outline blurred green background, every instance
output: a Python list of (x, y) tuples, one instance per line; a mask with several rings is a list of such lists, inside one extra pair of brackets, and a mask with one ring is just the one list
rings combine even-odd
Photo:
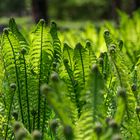
[[(97, 21), (107, 19), (118, 21), (117, 14), (117, 10), (115, 9), (119, 9), (126, 12), (127, 13), (131, 16), (133, 12), (133, 11), (137, 10), (140, 6), (140, 0), (0, 0), (0, 24), (4, 24), (7, 22), (7, 18), (12, 17), (20, 17), (16, 19), (21, 23), (26, 22), (38, 22), (39, 18), (43, 18), (47, 20), (55, 20), (64, 21), (68, 20), (77, 21), (83, 21), (88, 20)], [(22, 17), (23, 19), (20, 18)]]

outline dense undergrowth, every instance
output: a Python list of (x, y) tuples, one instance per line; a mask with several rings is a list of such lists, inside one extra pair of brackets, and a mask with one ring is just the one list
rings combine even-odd
[(9, 140), (17, 139), (18, 140), (42, 140), (109, 140), (132, 139), (139, 140), (140, 134), (140, 105), (139, 96), (140, 74), (139, 70), (140, 43), (140, 16), (139, 12), (134, 13), (133, 17), (129, 18), (126, 14), (120, 12), (120, 22), (118, 28), (115, 28), (111, 23), (107, 22), (97, 30), (91, 23), (84, 29), (78, 31), (74, 30), (70, 30), (61, 32), (57, 32), (57, 26), (53, 21), (50, 26), (46, 26), (45, 20), (40, 20), (40, 21), (32, 32), (28, 32), (27, 36), (23, 35), (19, 30), (13, 18), (9, 20), (9, 28), (4, 29), (1, 39), (0, 68), (0, 139)]

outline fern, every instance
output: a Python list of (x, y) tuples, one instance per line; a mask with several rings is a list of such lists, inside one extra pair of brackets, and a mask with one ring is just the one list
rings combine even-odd
[[(115, 29), (113, 23), (107, 22), (100, 28), (98, 33), (96, 28), (90, 24), (84, 27), (81, 31), (76, 30), (62, 31), (59, 35), (56, 23), (52, 22), (50, 26), (46, 26), (45, 20), (40, 20), (34, 30), (25, 37), (23, 35), (19, 30), (17, 24), (13, 18), (10, 19), (9, 24), (10, 29), (5, 29), (1, 37), (1, 44), (0, 63), (2, 66), (0, 69), (0, 85), (1, 83), (0, 92), (0, 111), (0, 131), (1, 129), (0, 138), (3, 139), (19, 139), (20, 135), (25, 139), (37, 139), (66, 140), (84, 140), (133, 139), (139, 139), (140, 108), (139, 95), (140, 80), (139, 65), (139, 28), (139, 14), (135, 13), (131, 18), (120, 12), (122, 18), (119, 28)], [(103, 31), (106, 27), (108, 28), (103, 35)], [(131, 38), (130, 31), (133, 35)], [(23, 122), (21, 123), (15, 122), (16, 121)], [(96, 45), (93, 44), (94, 41)], [(12, 126), (14, 122), (14, 127)]]
[[(45, 21), (41, 20), (38, 24), (34, 32), (32, 32), (32, 46), (30, 50), (30, 59), (32, 71), (35, 73), (35, 79), (33, 79), (36, 84), (36, 85), (35, 89), (31, 89), (33, 90), (32, 93), (34, 93), (34, 90), (38, 91), (36, 94), (36, 98), (34, 99), (35, 101), (38, 100), (38, 105), (39, 106), (33, 107), (38, 109), (37, 114), (37, 127), (39, 130), (41, 126), (42, 128), (42, 133), (44, 133), (45, 124), (46, 120), (46, 117), (50, 117), (45, 114), (49, 113), (50, 114), (48, 109), (47, 106), (46, 99), (41, 95), (40, 91), (40, 87), (44, 82), (47, 83), (49, 82), (50, 67), (52, 63), (53, 59), (53, 52), (52, 39), (49, 33), (49, 29), (47, 28), (46, 27)], [(48, 110), (48, 112), (45, 111)], [(37, 79), (39, 80), (36, 80)]]
[[(23, 111), (22, 104), (21, 95), (19, 79), (18, 58), (18, 54), (19, 48), (18, 48), (19, 46), (17, 40), (15, 40), (15, 38), (11, 32), (7, 29), (6, 28), (3, 34), (2, 43), (3, 43), (2, 48), (2, 50), (5, 68), (6, 74), (7, 79), (8, 77), (8, 83), (13, 84), (11, 83), (16, 83), (17, 85), (18, 103), (19, 101), (20, 115), (21, 113), (22, 122), (24, 123)], [(13, 96), (9, 99), (12, 101), (8, 101), (6, 102), (11, 104), (9, 106), (8, 121), (7, 120), (8, 124), (10, 120), (9, 121), (10, 117), (9, 117), (11, 114), (12, 104), (13, 100)], [(5, 140), (6, 138), (8, 136), (5, 136)], [(9, 96), (8, 94), (7, 97)], [(7, 134), (7, 131), (6, 132)]]
[(89, 54), (88, 55), (87, 57), (89, 57), (89, 63), (88, 61), (89, 65), (89, 68), (91, 68), (93, 64), (97, 63), (97, 58), (93, 50), (93, 46), (94, 47), (88, 40), (86, 43), (85, 49), (87, 49)]
[[(122, 52), (120, 50), (118, 45), (116, 44), (115, 46), (110, 44), (109, 43), (110, 51), (109, 49), (110, 60), (113, 64), (114, 67), (117, 74), (118, 79), (119, 81), (119, 85), (117, 86), (119, 86), (126, 89), (127, 91), (126, 90), (127, 95), (126, 100), (121, 103), (122, 105), (122, 106), (120, 110), (122, 109), (122, 113), (124, 112), (123, 110), (125, 109), (127, 113), (127, 119), (126, 121), (131, 120), (135, 118), (136, 120), (136, 115), (134, 111), (135, 105), (135, 99), (130, 87), (130, 83), (128, 82), (130, 78), (129, 75), (126, 77), (126, 73), (129, 74), (128, 68), (126, 62), (124, 60)], [(106, 41), (108, 37), (109, 40), (110, 37), (105, 36)], [(108, 43), (107, 41), (106, 43)], [(120, 122), (119, 120), (118, 122)], [(124, 102), (126, 103), (123, 103)]]
[[(77, 138), (78, 139), (92, 139), (94, 138), (93, 134), (94, 132), (95, 122), (98, 122), (103, 123), (103, 119), (106, 115), (104, 105), (104, 100), (103, 89), (104, 85), (103, 78), (98, 69), (97, 65), (93, 65), (92, 68), (91, 75), (90, 73), (89, 81), (88, 85), (89, 89), (87, 89), (87, 91), (84, 96), (84, 98), (86, 102), (85, 106), (83, 107), (81, 116), (78, 121), (78, 123), (76, 127), (76, 131), (78, 131)], [(83, 126), (87, 125), (86, 126), (86, 127)], [(80, 130), (77, 130), (78, 129)]]
[(61, 44), (57, 34), (57, 27), (56, 23), (52, 22), (51, 25), (51, 27), (50, 32), (53, 39), (54, 54), (54, 62), (58, 63), (58, 65), (61, 61), (61, 55), (62, 57), (61, 52)]
[(74, 79), (73, 65), (73, 61), (71, 60), (73, 60), (74, 50), (71, 48), (65, 43), (64, 45), (63, 52), (63, 62), (65, 67), (64, 70), (66, 71), (63, 71), (62, 76), (62, 77), (67, 84), (68, 89), (69, 91), (69, 95), (67, 96), (70, 96), (71, 100), (71, 101), (75, 102), (75, 97), (74, 95), (76, 91), (76, 83)]
[(29, 94), (28, 83), (28, 73), (27, 62), (26, 62), (28, 58), (27, 57), (27, 52), (28, 54), (27, 50), (29, 50), (29, 46), (27, 42), (23, 36), (19, 31), (15, 22), (14, 19), (10, 19), (9, 24), (9, 26), (14, 35), (16, 36), (18, 41), (20, 45), (20, 49), (21, 53), (19, 56), (20, 66), (19, 70), (20, 72), (20, 87), (22, 94), (22, 98), (26, 98), (26, 102), (24, 101), (23, 100), (24, 104), (22, 104), (26, 109), (27, 113), (25, 113), (24, 119), (25, 117), (28, 121), (28, 125), (27, 123), (25, 124), (29, 129), (30, 133), (31, 132), (30, 111), (29, 95), (27, 94)]
[(80, 116), (81, 106), (81, 104), (79, 100), (80, 96), (80, 94), (81, 90), (86, 86), (89, 70), (89, 58), (87, 57), (89, 52), (88, 51), (86, 48), (82, 48), (84, 47), (80, 44), (77, 44), (74, 50), (74, 59), (73, 57), (74, 61), (74, 77), (76, 84), (76, 88), (75, 99), (76, 105), (78, 109), (79, 116)]
[(11, 30), (11, 31), (15, 36), (19, 42), (21, 49), (24, 48), (28, 51), (29, 49), (29, 45), (24, 37), (20, 32), (18, 29), (18, 28), (14, 19), (12, 17), (9, 21), (9, 27)]

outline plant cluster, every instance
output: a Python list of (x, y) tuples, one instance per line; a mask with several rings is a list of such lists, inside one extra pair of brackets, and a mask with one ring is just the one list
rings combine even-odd
[[(139, 71), (139, 50), (140, 44), (138, 40), (140, 37), (140, 18), (138, 13), (135, 13), (133, 19), (129, 19), (125, 14), (120, 13), (122, 18), (119, 29), (114, 29), (110, 23), (106, 23), (106, 27), (110, 30), (105, 30), (102, 38), (100, 34), (103, 32), (103, 29), (97, 34), (95, 40), (98, 45), (105, 45), (106, 47), (103, 52), (99, 52), (99, 48), (92, 43), (92, 40), (86, 41), (82, 41), (73, 47), (70, 44), (76, 39), (75, 36), (71, 36), (70, 41), (71, 43), (64, 42), (66, 33), (60, 34), (61, 42), (58, 35), (56, 23), (52, 22), (50, 26), (46, 26), (45, 20), (40, 20), (40, 21), (32, 32), (26, 37), (20, 32), (13, 18), (9, 20), (9, 28), (4, 29), (1, 39), (1, 43), (0, 64), (1, 62), (0, 75), (1, 92), (0, 103), (0, 130), (1, 128), (0, 138), (7, 140), (25, 140), (79, 140), (110, 140), (132, 139), (139, 140), (140, 119), (139, 84), (140, 75)], [(124, 44), (123, 42), (120, 38), (124, 39)], [(71, 35), (71, 32), (66, 32)]]

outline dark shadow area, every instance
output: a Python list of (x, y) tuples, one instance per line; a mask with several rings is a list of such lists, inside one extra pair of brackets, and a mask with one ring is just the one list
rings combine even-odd
[(95, 20), (110, 19), (117, 20), (117, 14), (116, 9), (119, 9), (125, 12), (130, 15), (132, 15), (132, 12), (136, 10), (140, 7), (140, 1), (138, 0), (107, 0), (109, 1), (103, 0), (81, 0), (83, 1), (77, 0), (11, 0), (6, 0), (4, 1), (0, 0), (0, 15), (1, 17), (5, 16), (7, 17), (16, 16), (20, 17), (27, 16), (32, 17), (33, 21), (37, 23), (41, 18), (45, 19), (47, 21), (54, 19), (57, 20), (76, 20), (74, 21), (81, 20)]

